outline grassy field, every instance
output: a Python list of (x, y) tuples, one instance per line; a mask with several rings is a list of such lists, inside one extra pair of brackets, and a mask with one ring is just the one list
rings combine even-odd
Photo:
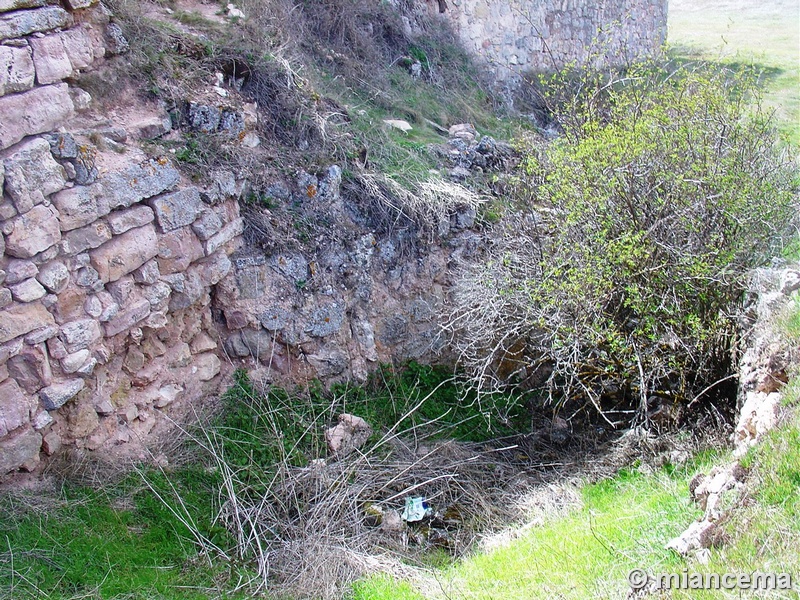
[(784, 131), (796, 145), (800, 143), (800, 4), (795, 0), (670, 0), (668, 42), (676, 55), (730, 63), (751, 64), (763, 69), (768, 79), (767, 104), (775, 109)]

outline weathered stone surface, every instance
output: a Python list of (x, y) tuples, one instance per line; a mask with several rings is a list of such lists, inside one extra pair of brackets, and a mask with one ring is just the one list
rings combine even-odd
[[(42, 450), (49, 456), (51, 456), (58, 452), (61, 447), (61, 438), (56, 431), (49, 431), (44, 437), (42, 441)], [(49, 414), (48, 412), (43, 414)]]
[(199, 218), (192, 224), (192, 228), (197, 236), (202, 241), (206, 241), (221, 230), (223, 223), (220, 217), (212, 210), (208, 209), (203, 211)]
[(106, 222), (100, 221), (95, 221), (87, 226), (67, 232), (63, 235), (62, 244), (62, 249), (65, 254), (72, 255), (81, 253), (87, 250), (97, 248), (112, 239), (112, 235), (111, 231)]
[(199, 332), (192, 340), (190, 344), (190, 349), (193, 354), (197, 354), (217, 349), (217, 343), (205, 332)]
[(0, 96), (13, 93), (25, 91), (33, 87), (35, 75), (34, 67), (29, 48), (19, 48), (7, 46), (0, 46)]
[(221, 361), (214, 353), (207, 353), (205, 354), (197, 355), (192, 362), (192, 371), (199, 381), (208, 381), (219, 375), (221, 368)]
[(204, 253), (203, 246), (190, 228), (181, 228), (158, 237), (158, 262), (161, 275), (168, 275), (184, 272), (190, 264), (203, 257)]
[(277, 331), (286, 327), (290, 321), (291, 317), (291, 313), (283, 308), (275, 306), (276, 307), (270, 307), (259, 315), (259, 320), (264, 328), (271, 331)]
[(46, 427), (51, 424), (54, 420), (48, 411), (44, 410), (40, 410), (35, 416), (32, 420), (32, 425), (37, 431), (42, 429)]
[(100, 185), (93, 185), (89, 186), (77, 186), (59, 192), (52, 197), (52, 201), (58, 210), (62, 231), (69, 231), (90, 224), (110, 211), (109, 203), (105, 196), (104, 191)]
[(335, 303), (330, 305), (324, 306), (319, 308), (313, 312), (305, 329), (313, 336), (318, 337), (327, 337), (337, 332), (341, 327), (344, 321), (344, 306)]
[(6, 12), (14, 10), (29, 8), (35, 8), (43, 6), (46, 4), (46, 0), (0, 0), (0, 12)]
[(151, 307), (148, 299), (142, 299), (135, 302), (129, 306), (125, 306), (116, 317), (105, 324), (105, 332), (107, 337), (113, 336), (130, 329), (136, 324), (144, 319), (150, 314)]
[(107, 322), (116, 316), (119, 311), (119, 305), (110, 293), (101, 290), (95, 297), (99, 299), (102, 308), (98, 319), (102, 322)]
[(14, 203), (19, 213), (25, 213), (44, 200), (46, 196), (62, 190), (66, 182), (66, 175), (63, 168), (53, 159), (48, 142), (41, 138), (36, 138), (19, 144), (13, 153), (7, 156), (4, 160), (6, 190)]
[(38, 280), (46, 289), (52, 293), (57, 294), (61, 293), (69, 283), (70, 276), (67, 267), (61, 262), (54, 261), (43, 265), (36, 276)]
[(71, 399), (83, 390), (85, 383), (83, 379), (74, 379), (63, 383), (55, 384), (43, 389), (39, 392), (39, 396), (45, 409), (50, 410), (56, 410), (62, 406)]
[(32, 278), (19, 283), (8, 286), (14, 300), (25, 303), (32, 302), (46, 296), (46, 291), (36, 279)]
[(29, 304), (15, 305), (11, 306), (0, 312), (0, 343), (4, 343), (41, 327), (55, 324), (53, 316), (48, 312), (42, 304), (38, 303), (27, 303)]
[(101, 280), (105, 282), (114, 281), (138, 268), (158, 254), (158, 240), (155, 229), (151, 224), (143, 227), (131, 230), (113, 239), (90, 253), (92, 266), (96, 269)]
[[(8, 220), (17, 215), (18, 213), (16, 209), (10, 199), (2, 199), (0, 202), (0, 221)], [(0, 164), (0, 174), (3, 170), (2, 164)], [(1, 176), (0, 179), (4, 179)]]
[(123, 171), (110, 174), (102, 179), (102, 184), (110, 200), (112, 209), (122, 207), (126, 208), (144, 199), (154, 196), (172, 188), (180, 181), (180, 175), (167, 159), (152, 159), (147, 162), (129, 167)]
[(243, 233), (244, 227), (244, 222), (242, 218), (237, 218), (224, 226), (222, 230), (207, 240), (204, 245), (206, 254), (211, 254), (224, 245)]
[(36, 276), (39, 271), (38, 267), (32, 261), (24, 260), (17, 260), (11, 259), (8, 263), (5, 270), (6, 272), (5, 284), (15, 284), (30, 278)]
[(74, 108), (66, 83), (36, 88), (21, 94), (16, 94), (0, 98), (0, 114), (4, 115), (0, 122), (0, 149), (6, 148), (28, 136), (53, 130), (73, 115)]
[(58, 335), (60, 328), (56, 324), (39, 328), (26, 335), (24, 339), (25, 344), (33, 346), (40, 344)]
[(153, 260), (150, 260), (132, 273), (135, 282), (146, 285), (154, 285), (159, 281), (160, 275), (157, 261)]
[(88, 316), (95, 318), (99, 317), (102, 311), (102, 305), (100, 301), (95, 294), (87, 297), (84, 303), (84, 310)]
[(105, 36), (106, 55), (116, 55), (125, 53), (130, 50), (130, 46), (121, 29), (116, 23), (109, 23), (106, 27)]
[(171, 119), (168, 114), (164, 113), (153, 117), (145, 122), (140, 123), (138, 129), (138, 137), (147, 140), (151, 140), (162, 136), (171, 131), (172, 127)]
[(0, 308), (3, 308), (11, 304), (12, 300), (12, 295), (10, 290), (6, 288), (0, 288)]
[(196, 270), (202, 281), (207, 286), (213, 286), (220, 282), (231, 270), (232, 264), (228, 256), (224, 252), (220, 251), (196, 263), (193, 268)]
[(96, 429), (99, 424), (99, 418), (93, 407), (87, 403), (80, 403), (73, 406), (69, 412), (68, 419), (70, 434), (76, 438), (83, 438), (88, 436)]
[(97, 0), (65, 0), (70, 9), (75, 10), (87, 8), (91, 6), (97, 2)]
[(26, 424), (30, 421), (30, 412), (36, 405), (34, 401), (20, 389), (16, 381), (10, 379), (0, 384), (0, 438), (4, 437), (10, 432)]
[(162, 232), (168, 232), (192, 224), (200, 212), (202, 205), (198, 188), (192, 187), (151, 199), (149, 203), (154, 210), (158, 224)]
[(109, 214), (106, 220), (108, 223), (114, 235), (120, 235), (132, 229), (146, 225), (154, 220), (155, 216), (152, 209), (148, 206), (144, 205), (139, 205), (126, 210), (115, 211)]
[(354, 415), (345, 413), (339, 415), (337, 425), (326, 430), (325, 437), (330, 452), (338, 456), (345, 456), (364, 445), (372, 434), (372, 430), (368, 423), (363, 419)]
[(208, 290), (204, 284), (198, 272), (194, 268), (186, 273), (184, 284), (182, 292), (172, 294), (169, 305), (169, 311), (175, 311), (185, 309), (192, 305), (206, 295)]
[(94, 46), (88, 28), (88, 24), (81, 27), (75, 27), (58, 34), (72, 65), (73, 69), (83, 69), (90, 66), (94, 61), (95, 57), (94, 52)]
[(52, 371), (48, 356), (43, 345), (32, 347), (26, 347), (17, 355), (10, 358), (7, 364), (9, 373), (27, 393), (33, 394), (52, 383)]
[(17, 430), (16, 432), (0, 441), (0, 474), (5, 474), (18, 469), (27, 465), (34, 465), (38, 460), (39, 451), (42, 441), (42, 436), (29, 427), (25, 427)]
[(45, 85), (57, 82), (69, 77), (72, 73), (72, 66), (59, 33), (38, 38), (30, 38), (29, 42), (33, 50), (33, 59), (36, 70), (36, 77), (39, 85)]
[(64, 372), (70, 374), (75, 372), (83, 366), (89, 359), (91, 355), (90, 351), (87, 349), (83, 349), (68, 355), (61, 360), (61, 367)]
[(0, 41), (7, 39), (22, 37), (32, 33), (49, 31), (58, 28), (62, 28), (72, 24), (72, 16), (60, 7), (44, 7), (33, 10), (21, 11), (0, 15)]
[(163, 408), (174, 402), (177, 398), (184, 390), (184, 388), (176, 384), (168, 384), (159, 388), (154, 404), (155, 408)]
[(129, 276), (125, 276), (109, 284), (107, 288), (114, 300), (121, 306), (125, 306), (131, 293), (135, 287), (133, 278)]
[(61, 233), (57, 217), (57, 213), (52, 207), (39, 205), (27, 212), (14, 218), (10, 223), (11, 233), (6, 236), (6, 254), (20, 258), (30, 258), (48, 249), (61, 240)]
[(98, 323), (95, 319), (82, 319), (66, 323), (61, 328), (61, 338), (64, 342), (68, 352), (73, 353), (86, 348), (90, 348), (103, 337), (102, 332)]
[(164, 282), (158, 282), (152, 286), (148, 286), (142, 289), (142, 295), (147, 299), (151, 306), (151, 310), (158, 311), (167, 308), (170, 295), (172, 291), (169, 285)]

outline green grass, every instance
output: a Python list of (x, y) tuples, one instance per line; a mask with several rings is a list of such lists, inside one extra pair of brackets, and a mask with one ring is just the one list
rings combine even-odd
[[(102, 491), (65, 482), (58, 492), (16, 492), (5, 495), (0, 502), (0, 598), (18, 599), (31, 598), (163, 599), (244, 598), (226, 593), (231, 576), (236, 580), (233, 566), (212, 556), (201, 558), (191, 533), (149, 489), (138, 475), (133, 474), (116, 484), (104, 483)], [(171, 485), (157, 470), (146, 473), (148, 480), (164, 497), (172, 499), (172, 485), (176, 486), (201, 529), (221, 544), (227, 543), (227, 534), (210, 523), (213, 501), (211, 481), (203, 471), (185, 469), (170, 474)]]
[(768, 85), (767, 103), (776, 110), (776, 115), (787, 137), (796, 145), (800, 145), (800, 9), (796, 2), (785, 2), (781, 0), (767, 0), (756, 2), (741, 0), (671, 0), (669, 8), (669, 27), (668, 40), (674, 51), (680, 55), (724, 62), (751, 63), (772, 73)]

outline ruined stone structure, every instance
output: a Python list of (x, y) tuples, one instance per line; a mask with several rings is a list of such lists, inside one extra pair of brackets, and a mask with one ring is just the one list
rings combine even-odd
[(428, 10), (442, 13), (457, 33), (464, 47), (483, 60), (495, 80), (512, 85), (526, 71), (557, 70), (574, 61), (580, 62), (588, 59), (618, 64), (637, 57), (652, 55), (664, 44), (667, 31), (667, 0), (502, 0), (448, 0), (445, 4), (428, 2)]
[[(297, 207), (299, 219), (336, 225), (336, 234), (312, 240), (304, 247), (275, 247), (271, 252), (245, 247), (242, 236), (248, 226), (238, 204), (247, 182), (226, 170), (209, 174), (210, 185), (199, 186), (181, 174), (165, 148), (141, 143), (168, 134), (174, 124), (163, 108), (130, 93), (128, 103), (109, 109), (97, 103), (78, 75), (104, 68), (129, 46), (108, 11), (95, 0), (0, 0), (0, 321), (0, 479), (16, 470), (31, 471), (63, 447), (91, 450), (134, 447), (158, 425), (229, 384), (232, 368), (245, 366), (257, 381), (363, 380), (378, 361), (430, 357), (441, 348), (435, 316), (448, 284), (448, 265), (477, 251), (473, 209), (451, 215), (436, 226), (439, 243), (410, 251), (409, 233), (400, 228), (380, 233), (358, 205), (340, 193), (341, 170), (336, 166), (275, 181), (270, 196)], [(622, 2), (612, 10), (546, 4), (538, 30), (523, 24), (511, 2), (490, 9), (482, 1), (452, 0), (449, 9), (467, 42), (489, 59), (526, 67), (541, 63), (548, 47), (563, 57), (582, 52), (599, 23), (624, 14)], [(243, 149), (257, 146), (257, 108), (232, 90), (186, 101), (186, 126), (225, 136)], [(640, 7), (649, 20), (629, 32), (640, 48), (653, 47), (661, 3)]]

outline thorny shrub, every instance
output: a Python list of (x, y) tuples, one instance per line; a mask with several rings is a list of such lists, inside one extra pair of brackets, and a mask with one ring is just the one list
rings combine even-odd
[(754, 75), (683, 67), (668, 69), (647, 64), (633, 67), (615, 80), (587, 70), (568, 75), (576, 95), (552, 108), (563, 132), (550, 145), (526, 141), (516, 201), (521, 205), (483, 261), (464, 268), (454, 292), (456, 308), (448, 320), (463, 363), (477, 387), (484, 388), (516, 382), (547, 385), (551, 402), (597, 408), (610, 421), (647, 420), (649, 405), (686, 406), (711, 383), (729, 374), (735, 338), (735, 322), (749, 269), (765, 262), (792, 234), (796, 204), (796, 178), (788, 153), (776, 145), (769, 115), (762, 112)]

